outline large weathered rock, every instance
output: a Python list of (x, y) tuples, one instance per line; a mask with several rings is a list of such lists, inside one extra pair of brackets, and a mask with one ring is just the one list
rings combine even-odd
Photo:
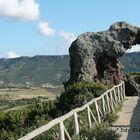
[(125, 84), (126, 90), (125, 88), (126, 92), (126, 95), (131, 96), (137, 95), (140, 94), (140, 77), (139, 73), (131, 73), (131, 75), (127, 75), (126, 77)]
[(123, 67), (119, 61), (118, 62), (118, 58), (124, 54), (126, 50), (131, 48), (132, 46), (133, 45), (140, 44), (140, 28), (131, 25), (126, 23), (127, 22), (118, 22), (114, 24), (110, 26), (110, 27), (107, 31), (99, 32), (90, 32), (84, 33), (81, 35), (74, 41), (69, 49), (70, 57), (70, 78), (67, 84), (72, 84), (76, 82), (83, 81), (95, 81), (99, 80), (100, 81), (114, 84), (118, 84), (123, 78), (122, 71)]

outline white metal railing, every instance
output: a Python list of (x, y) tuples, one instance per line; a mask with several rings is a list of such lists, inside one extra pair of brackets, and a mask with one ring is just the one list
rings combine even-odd
[[(103, 93), (100, 97), (93, 99), (84, 105), (82, 107), (71, 110), (70, 112), (64, 115), (49, 122), (48, 124), (44, 125), (29, 133), (25, 136), (19, 139), (20, 140), (30, 140), (43, 133), (55, 126), (59, 124), (60, 136), (59, 140), (65, 140), (66, 136), (67, 138), (67, 139), (71, 140), (71, 137), (66, 128), (64, 124), (64, 121), (73, 116), (74, 132), (75, 136), (79, 134), (79, 128), (78, 113), (86, 109), (87, 110), (87, 114), (89, 127), (92, 127), (92, 121), (93, 119), (95, 123), (100, 124), (101, 122), (101, 118), (108, 113), (113, 112), (115, 107), (125, 98), (125, 85), (123, 81), (118, 85), (117, 85)], [(89, 106), (93, 104), (95, 105), (96, 113), (97, 115), (95, 116), (91, 108)], [(99, 101), (101, 101), (101, 105), (99, 105)]]

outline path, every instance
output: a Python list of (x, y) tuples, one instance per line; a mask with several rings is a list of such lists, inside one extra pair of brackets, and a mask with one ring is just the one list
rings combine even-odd
[(116, 131), (122, 135), (120, 139), (121, 140), (140, 140), (140, 99), (136, 96), (132, 96), (130, 97), (126, 97), (125, 102), (124, 100), (123, 105), (121, 110), (118, 114), (119, 116), (118, 120), (113, 123), (112, 128), (116, 130), (118, 130)]

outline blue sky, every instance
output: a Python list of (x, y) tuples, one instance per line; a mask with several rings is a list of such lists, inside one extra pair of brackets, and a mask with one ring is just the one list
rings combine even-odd
[[(72, 41), (79, 35), (84, 32), (91, 31), (95, 32), (104, 30), (108, 29), (111, 24), (118, 21), (125, 21), (129, 23), (140, 27), (140, 16), (139, 12), (140, 6), (140, 0), (119, 0), (115, 1), (109, 0), (61, 0), (15, 0), (0, 0), (0, 44), (1, 48), (0, 53), (0, 57), (12, 57), (23, 56), (46, 55), (55, 55), (68, 54), (68, 49)], [(140, 47), (136, 46), (130, 51), (140, 51)]]

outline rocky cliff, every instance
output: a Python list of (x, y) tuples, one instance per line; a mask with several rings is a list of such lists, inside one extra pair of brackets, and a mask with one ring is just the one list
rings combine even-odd
[(113, 24), (112, 24), (108, 30), (107, 31), (97, 32), (90, 32), (84, 33), (81, 35), (74, 41), (69, 49), (70, 57), (70, 78), (66, 85), (72, 84), (76, 82), (83, 81), (98, 81), (98, 80), (106, 83), (118, 84), (123, 78), (122, 70), (123, 68), (122, 64), (119, 62), (118, 58), (122, 56), (125, 52), (126, 50), (131, 48), (132, 46), (133, 45), (140, 44), (140, 28), (137, 27), (129, 24), (125, 22), (118, 22)]

